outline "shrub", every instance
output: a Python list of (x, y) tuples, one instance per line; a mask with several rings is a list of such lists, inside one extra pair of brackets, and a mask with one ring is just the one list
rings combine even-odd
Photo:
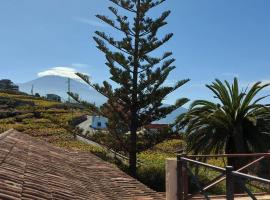
[(138, 141), (137, 148), (139, 152), (146, 150), (165, 140), (170, 138), (171, 137), (173, 133), (170, 128), (165, 128), (165, 129), (158, 131), (145, 130), (139, 133), (137, 139)]
[(85, 115), (81, 115), (83, 116), (78, 116), (73, 118), (68, 122), (70, 126), (71, 125), (73, 127), (75, 127), (81, 123), (87, 120), (87, 116)]
[(141, 153), (138, 155), (138, 159), (143, 163), (138, 169), (138, 178), (140, 181), (156, 191), (163, 192), (165, 191), (165, 162), (166, 158), (173, 156), (172, 154), (163, 153), (149, 150)]
[(156, 191), (163, 192), (165, 191), (165, 167), (162, 165), (148, 165), (147, 163), (147, 165), (139, 167), (138, 170), (138, 180), (140, 181), (152, 189)]
[(184, 149), (186, 144), (185, 143), (183, 140), (175, 139), (171, 139), (173, 140), (167, 140), (158, 144), (154, 147), (154, 150), (159, 151), (170, 153), (174, 153), (178, 150), (180, 149)]

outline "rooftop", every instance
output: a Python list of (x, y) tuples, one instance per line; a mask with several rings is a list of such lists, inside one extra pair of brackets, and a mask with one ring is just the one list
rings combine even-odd
[(169, 127), (169, 125), (167, 124), (151, 124), (144, 126), (144, 128), (149, 129), (164, 129)]
[(47, 143), (14, 130), (11, 130), (4, 133), (0, 134), (0, 199), (17, 199), (32, 200), (55, 199), (76, 199), (80, 200), (89, 199), (101, 200), (108, 199), (128, 199), (137, 200), (166, 199), (163, 195), (155, 192), (136, 180), (132, 178), (117, 168), (113, 165), (102, 160), (90, 153), (73, 151), (67, 151), (53, 146)]

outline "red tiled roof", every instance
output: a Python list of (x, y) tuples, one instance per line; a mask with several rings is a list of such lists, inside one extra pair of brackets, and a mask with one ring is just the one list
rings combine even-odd
[(137, 200), (166, 199), (163, 195), (155, 192), (148, 188), (144, 185), (124, 173), (111, 164), (104, 161), (89, 153), (85, 153), (73, 151), (66, 151), (34, 138), (14, 130), (11, 130), (0, 135), (0, 199), (8, 199), (17, 200), (21, 199), (28, 200), (34, 200), (57, 199), (65, 200), (74, 199), (83, 200), (87, 199), (102, 200), (111, 199), (119, 200), (130, 199)]

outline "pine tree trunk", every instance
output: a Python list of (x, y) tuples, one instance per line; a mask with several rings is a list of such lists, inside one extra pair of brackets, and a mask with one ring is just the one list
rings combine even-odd
[(131, 129), (130, 132), (131, 135), (130, 136), (131, 142), (129, 156), (129, 167), (130, 175), (134, 177), (138, 176), (137, 175), (137, 133), (136, 122), (136, 118), (132, 123)]
[(134, 49), (133, 70), (133, 77), (132, 84), (133, 82), (132, 101), (131, 118), (131, 122), (130, 135), (131, 133), (130, 140), (130, 150), (129, 154), (130, 154), (129, 162), (129, 166), (130, 174), (134, 177), (138, 176), (137, 175), (137, 158), (136, 153), (137, 155), (137, 136), (138, 122), (137, 115), (138, 107), (137, 103), (138, 85), (138, 78), (139, 58), (139, 49), (140, 29), (140, 7), (140, 0), (138, 0), (137, 5), (137, 9), (135, 25), (135, 40)]

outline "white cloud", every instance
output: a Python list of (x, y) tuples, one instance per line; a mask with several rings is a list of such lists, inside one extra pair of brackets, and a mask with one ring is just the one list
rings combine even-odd
[(235, 73), (222, 73), (222, 76), (232, 77), (235, 78), (239, 78), (239, 75)]
[(38, 77), (49, 76), (53, 76), (51, 75), (64, 77), (71, 78), (76, 80), (80, 80), (80, 78), (74, 73), (78, 72), (73, 68), (67, 67), (61, 66), (63, 67), (54, 67), (49, 69), (42, 72), (40, 72), (38, 73)]
[(72, 63), (71, 66), (75, 68), (86, 68), (90, 66), (88, 64), (80, 63)]
[(165, 79), (164, 85), (170, 87), (174, 86), (177, 82), (177, 80), (173, 79), (167, 79), (166, 81)]
[(73, 18), (75, 21), (86, 24), (91, 26), (98, 27), (108, 27), (108, 25), (104, 23), (94, 20), (84, 18), (80, 17), (77, 17)]

